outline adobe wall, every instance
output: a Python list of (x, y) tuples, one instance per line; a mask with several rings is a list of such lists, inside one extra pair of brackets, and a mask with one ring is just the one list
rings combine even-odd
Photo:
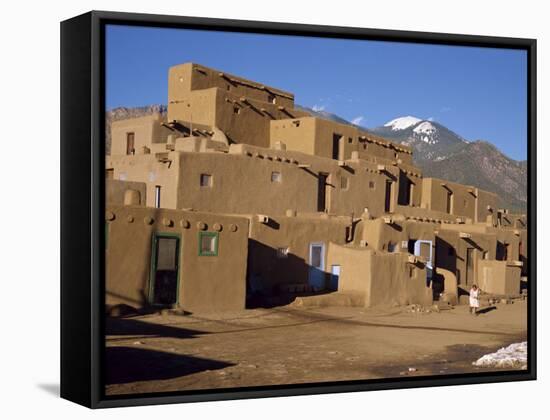
[[(457, 216), (468, 218), (475, 221), (478, 216), (478, 208), (476, 202), (477, 189), (473, 187), (434, 178), (423, 178), (421, 207), (428, 209), (447, 213), (447, 199), (449, 191), (452, 191), (451, 208), (450, 214)], [(484, 195), (483, 201), (488, 201), (488, 196)], [(485, 218), (483, 218), (482, 222), (485, 222)], [(479, 210), (480, 214), (483, 213)]]
[(111, 146), (110, 155), (127, 155), (127, 133), (134, 133), (134, 144), (135, 154), (142, 154), (143, 147), (151, 147), (151, 144), (165, 143), (168, 135), (172, 132), (160, 124), (165, 120), (159, 113), (141, 117), (114, 121), (111, 124)]
[(271, 119), (294, 118), (309, 115), (305, 112), (293, 109), (294, 104), (293, 95), (287, 92), (202, 66), (191, 63), (171, 67), (169, 71), (168, 96), (168, 120), (178, 120), (190, 121), (216, 127), (224, 131), (231, 142), (250, 144), (268, 148), (270, 143), (269, 137)]
[(412, 153), (409, 147), (396, 144), (365, 132), (354, 126), (343, 124), (317, 117), (308, 116), (302, 118), (275, 120), (271, 121), (270, 140), (271, 148), (278, 142), (284, 143), (288, 150), (292, 150), (332, 159), (333, 155), (333, 136), (339, 137), (338, 156), (336, 160), (344, 160), (351, 159), (353, 151), (358, 153), (358, 158), (377, 163), (377, 159), (382, 159), (381, 163), (399, 162), (399, 164), (412, 165)]
[(478, 279), (479, 277), (478, 287), (484, 292), (499, 295), (516, 295), (520, 293), (520, 278), (521, 268), (516, 266), (509, 265), (506, 261), (483, 260), (478, 263)]
[(501, 226), (519, 229), (527, 229), (527, 218), (525, 214), (516, 214), (510, 213), (504, 212), (506, 213), (502, 213), (500, 218)]
[(404, 305), (413, 304), (418, 304), (426, 306), (431, 305), (433, 301), (433, 293), (431, 288), (426, 284), (426, 270), (423, 265), (412, 264), (407, 262), (407, 254), (402, 253), (396, 254), (379, 254), (371, 253), (370, 294), (369, 300), (365, 302), (367, 307), (371, 306), (394, 304)]
[(274, 98), (274, 104), (292, 108), (294, 107), (294, 94), (274, 87), (269, 86), (224, 72), (194, 63), (186, 63), (170, 67), (168, 80), (170, 100), (178, 100), (185, 96), (189, 91), (193, 91), (211, 88), (215, 88), (232, 93), (239, 96), (243, 96), (260, 101), (268, 103), (272, 103)]
[[(278, 142), (285, 144), (286, 150), (304, 153), (310, 155), (314, 155), (316, 144), (315, 140), (317, 123), (315, 117), (305, 117), (293, 120), (284, 119), (280, 120), (272, 120), (270, 123), (270, 147), (274, 149)], [(325, 156), (329, 158), (332, 156)]]
[(167, 152), (163, 154), (169, 161), (163, 162), (154, 154), (137, 155), (133, 156), (119, 155), (108, 156), (106, 160), (106, 170), (112, 169), (113, 179), (123, 181), (130, 180), (136, 182), (141, 182), (146, 184), (146, 207), (155, 207), (155, 186), (161, 186), (161, 207), (174, 209), (177, 208), (177, 189), (179, 178), (179, 153), (175, 152)]
[[(233, 154), (246, 156), (254, 167), (270, 162), (285, 162), (289, 170), (297, 171), (303, 174), (301, 184), (295, 189), (291, 188), (286, 190), (285, 205), (272, 203), (269, 205), (300, 210), (292, 205), (297, 200), (301, 200), (300, 195), (311, 197), (308, 205), (312, 212), (317, 211), (317, 196), (318, 174), (322, 173), (328, 175), (328, 186), (327, 193), (328, 213), (348, 216), (353, 214), (357, 216), (363, 213), (364, 208), (368, 208), (371, 215), (377, 216), (384, 213), (385, 185), (386, 180), (394, 182), (391, 198), (392, 207), (395, 208), (397, 199), (397, 182), (399, 170), (392, 166), (384, 166), (383, 170), (379, 169), (378, 165), (359, 160), (347, 160), (344, 167), (339, 166), (337, 161), (331, 159), (308, 155), (304, 153), (282, 150), (264, 149), (246, 145), (231, 145), (229, 155)], [(252, 209), (257, 209), (259, 199), (254, 201)], [(291, 165), (287, 165), (290, 159)]]
[[(503, 246), (504, 244), (508, 244), (508, 250), (506, 258), (507, 261), (516, 261), (520, 260), (519, 244), (522, 242), (522, 249), (523, 247), (523, 243), (522, 239), (521, 230), (514, 229), (508, 228), (495, 228), (491, 230), (496, 234), (497, 242), (497, 246)], [(501, 259), (503, 256), (501, 251), (496, 257), (496, 259)]]
[(365, 307), (397, 304), (402, 305), (413, 304), (430, 305), (432, 301), (432, 290), (426, 283), (426, 271), (422, 265), (407, 263), (408, 253), (381, 254), (364, 248), (342, 246), (331, 243), (329, 249), (328, 263), (340, 265), (340, 274), (338, 291), (345, 292), (358, 292), (364, 295)]
[(127, 202), (131, 199), (133, 205), (146, 206), (146, 184), (142, 182), (124, 181), (113, 179), (105, 179), (106, 202), (109, 205), (121, 205), (130, 204)]
[[(150, 283), (152, 236), (154, 232), (180, 235), (180, 252), (179, 265), (180, 269), (178, 307), (191, 311), (237, 310), (245, 308), (248, 219), (202, 213), (124, 206), (108, 206), (106, 214), (106, 304), (124, 303), (134, 307), (143, 307), (148, 305)], [(199, 231), (219, 232), (218, 256), (198, 256), (199, 244)], [(199, 222), (206, 224), (199, 228)]]
[(477, 207), (476, 218), (475, 222), (482, 223), (486, 222), (488, 217), (490, 217), (494, 224), (496, 221), (496, 213), (499, 206), (500, 199), (496, 194), (476, 188), (477, 201)]
[(370, 302), (370, 273), (371, 265), (370, 257), (372, 251), (361, 247), (346, 245), (339, 243), (330, 242), (328, 249), (327, 262), (328, 267), (335, 265), (340, 265), (340, 274), (338, 282), (338, 291), (345, 293), (359, 293), (363, 296), (364, 302)]
[[(496, 235), (491, 232), (486, 230), (484, 226), (463, 224), (444, 224), (438, 231), (436, 242), (436, 266), (450, 271), (455, 273), (458, 285), (466, 288), (478, 282), (478, 268), (479, 262), (485, 258), (490, 260), (495, 258), (496, 252)], [(471, 249), (470, 254), (472, 258), (472, 269), (468, 272), (467, 261), (468, 249)]]
[[(255, 216), (250, 216), (248, 275), (254, 289), (269, 293), (279, 290), (282, 284), (307, 284), (309, 271), (309, 247), (311, 243), (323, 243), (325, 247), (325, 271), (330, 271), (330, 266), (326, 265), (326, 258), (329, 242), (345, 244), (346, 236), (346, 228), (349, 224), (349, 219), (344, 217), (320, 217), (312, 216), (282, 217), (274, 217), (266, 224), (259, 222)], [(288, 248), (287, 258), (279, 258), (277, 252), (277, 248)]]
[[(284, 215), (287, 209), (293, 209), (299, 212), (315, 212), (317, 201), (317, 179), (291, 163), (270, 159), (266, 155), (263, 159), (236, 154), (209, 153), (180, 153), (180, 163), (177, 208), (191, 208), (211, 212), (236, 213), (259, 213), (271, 215)], [(211, 175), (211, 186), (200, 186), (200, 173)], [(272, 175), (275, 172), (280, 174), (280, 182), (272, 182)]]
[(428, 240), (435, 244), (435, 234), (436, 226), (435, 224), (410, 221), (392, 221), (392, 223), (385, 223), (384, 219), (379, 218), (372, 220), (363, 220), (358, 226), (355, 243), (358, 244), (360, 240), (365, 241), (367, 246), (375, 250), (382, 251), (387, 251), (393, 247), (393, 252), (408, 252), (408, 244), (403, 243), (412, 240)]

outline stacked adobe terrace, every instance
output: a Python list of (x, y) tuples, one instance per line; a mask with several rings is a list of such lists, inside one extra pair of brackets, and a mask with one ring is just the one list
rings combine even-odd
[(322, 293), (356, 305), (431, 303), (434, 298), (456, 303), (462, 290), (476, 283), (485, 291), (499, 296), (519, 294), (527, 256), (526, 218), (498, 208), (498, 196), (477, 188), (422, 176), (421, 170), (413, 165), (411, 149), (347, 125), (321, 119), (294, 108), (294, 96), (287, 92), (189, 62), (169, 69), (168, 116), (155, 115), (113, 122), (111, 154), (106, 157), (107, 228), (107, 303), (140, 307), (152, 305), (178, 307), (191, 311), (202, 310), (242, 309), (248, 302), (307, 294)]

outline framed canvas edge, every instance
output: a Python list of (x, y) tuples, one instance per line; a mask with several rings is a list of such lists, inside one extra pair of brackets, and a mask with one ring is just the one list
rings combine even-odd
[[(73, 158), (65, 149), (70, 133), (62, 129), (68, 110), (62, 99), (61, 108), (61, 181), (62, 185), (61, 204), (61, 219), (62, 231), (72, 227), (76, 220), (85, 220), (90, 224), (89, 236), (81, 240), (88, 245), (91, 264), (84, 269), (80, 268), (83, 277), (77, 281), (89, 287), (89, 296), (70, 296), (63, 268), (75, 265), (68, 259), (68, 244), (61, 235), (62, 261), (61, 295), (62, 313), (61, 397), (92, 408), (113, 407), (301, 395), (459, 385), (531, 380), (536, 380), (536, 39), (514, 38), (345, 27), (160, 15), (99, 11), (92, 11), (61, 23), (62, 28), (80, 21), (89, 23), (89, 96), (80, 97), (83, 102), (89, 101), (89, 113), (81, 111), (79, 121), (88, 124), (89, 133), (83, 138), (72, 139), (89, 148), (89, 174), (73, 174), (72, 183), (89, 194), (90, 205), (87, 211), (67, 217), (70, 206), (69, 190), (62, 188), (67, 176), (67, 160)], [(104, 253), (102, 245), (105, 230), (100, 228), (104, 222), (104, 116), (105, 108), (103, 87), (105, 79), (103, 57), (104, 26), (110, 24), (198, 28), (230, 31), (381, 40), (387, 41), (518, 49), (526, 49), (528, 56), (527, 90), (528, 94), (528, 200), (529, 274), (530, 298), (528, 302), (528, 369), (524, 371), (421, 377), (411, 379), (393, 378), (379, 380), (257, 387), (208, 391), (111, 397), (105, 397), (101, 362), (104, 351), (103, 321), (104, 285), (103, 279)], [(71, 369), (65, 358), (74, 362), (79, 357), (74, 354), (73, 337), (67, 341), (67, 332), (79, 330), (77, 339), (89, 344), (89, 360), (81, 361), (78, 366), (89, 365), (89, 375), (77, 384), (74, 378), (67, 379), (67, 369)], [(61, 95), (70, 76), (63, 68), (63, 57), (67, 55), (62, 46)], [(83, 320), (89, 324), (76, 329), (74, 324)], [(77, 305), (79, 309), (77, 316), (71, 312)], [(75, 300), (68, 310), (67, 299)], [(77, 396), (69, 390), (74, 387), (78, 389)], [(70, 57), (65, 57), (66, 61), (75, 61)], [(89, 317), (84, 316), (87, 310)]]

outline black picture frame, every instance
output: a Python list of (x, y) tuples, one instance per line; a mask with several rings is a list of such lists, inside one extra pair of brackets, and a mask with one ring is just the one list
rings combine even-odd
[[(96, 408), (313, 394), (378, 390), (532, 380), (536, 379), (536, 122), (536, 40), (510, 38), (295, 24), (95, 11), (61, 22), (61, 397), (91, 408)], [(118, 398), (104, 396), (102, 367), (104, 343), (103, 305), (104, 301), (104, 193), (105, 74), (104, 57), (105, 28), (106, 24), (199, 29), (353, 39), (360, 39), (515, 49), (526, 50), (528, 67), (528, 207), (529, 274), (528, 329), (528, 368), (524, 371), (481, 373), (418, 378), (387, 379), (298, 385), (271, 386), (144, 395)]]

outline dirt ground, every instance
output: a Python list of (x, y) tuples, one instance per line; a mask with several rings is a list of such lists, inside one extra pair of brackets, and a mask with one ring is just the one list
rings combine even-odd
[(436, 312), (411, 312), (407, 307), (370, 309), (347, 307), (301, 308), (291, 306), (248, 310), (236, 313), (192, 315), (158, 314), (107, 319), (106, 360), (106, 395), (160, 392), (267, 385), (431, 375), (486, 371), (471, 365), (479, 357), (506, 345), (527, 339), (527, 302), (516, 300), (514, 304), (500, 304), (476, 317), (469, 314), (466, 305)]

